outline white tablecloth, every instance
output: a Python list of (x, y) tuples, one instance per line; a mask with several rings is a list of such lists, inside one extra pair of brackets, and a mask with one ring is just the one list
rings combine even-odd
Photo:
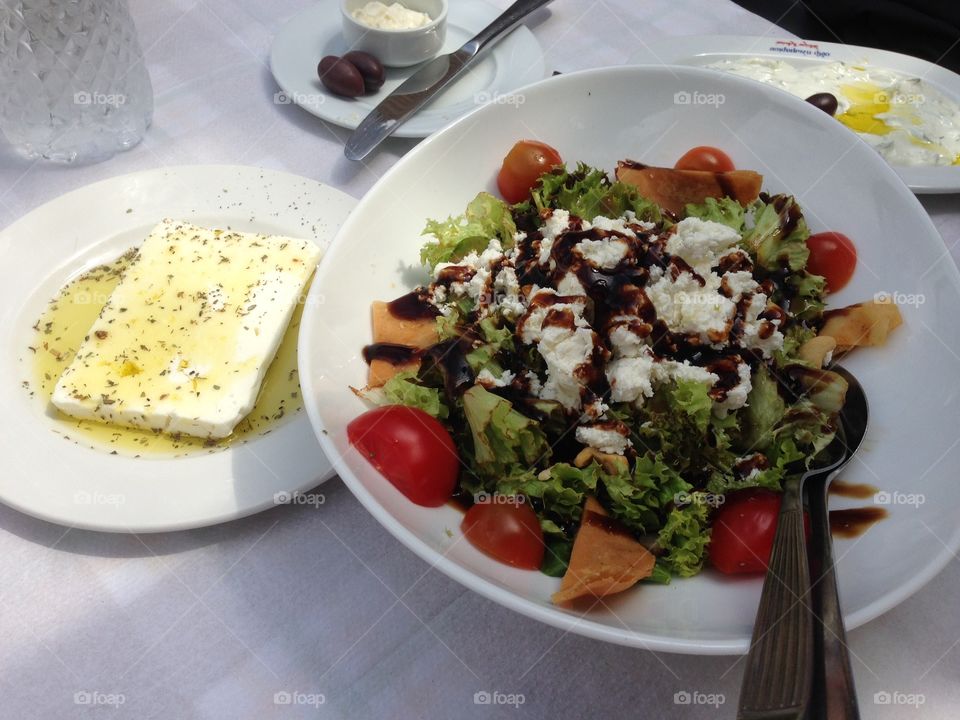
[[(0, 719), (126, 717), (133, 718), (470, 718), (733, 717), (742, 664), (735, 658), (677, 656), (607, 645), (556, 630), (498, 607), (428, 567), (385, 532), (335, 479), (324, 486), (323, 506), (284, 506), (241, 521), (189, 532), (133, 537), (67, 530), (0, 508)], [(132, 0), (132, 8), (147, 55), (156, 95), (155, 121), (143, 145), (104, 164), (72, 168), (23, 163), (0, 148), (0, 227), (59, 194), (105, 177), (157, 166), (193, 163), (240, 163), (281, 169), (320, 180), (359, 197), (415, 142), (394, 140), (365, 167), (344, 160), (340, 147), (346, 131), (324, 125), (298, 108), (271, 103), (275, 88), (265, 60), (274, 31), (309, 0)], [(850, 635), (864, 718), (954, 718), (960, 705), (960, 612), (960, 564), (952, 562), (935, 580), (899, 607)], [(772, 26), (724, 0), (557, 0), (532, 23), (551, 72), (622, 63), (644, 38), (665, 34), (763, 34)], [(944, 196), (923, 201), (950, 247), (960, 238), (960, 199)], [(520, 707), (475, 705), (474, 694), (483, 691), (523, 695)], [(921, 707), (875, 704), (874, 693), (921, 693)], [(691, 705), (676, 704), (675, 693), (701, 693)], [(720, 708), (701, 704), (712, 693)]]

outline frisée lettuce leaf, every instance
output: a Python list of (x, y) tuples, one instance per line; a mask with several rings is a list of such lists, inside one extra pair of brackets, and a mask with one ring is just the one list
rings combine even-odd
[(471, 252), (480, 252), (486, 248), (491, 238), (498, 238), (504, 248), (513, 247), (516, 228), (509, 207), (506, 203), (485, 192), (481, 192), (468, 205), (463, 215), (456, 217), (448, 217), (446, 221), (429, 220), (423, 232), (424, 235), (432, 235), (434, 239), (424, 243), (420, 253), (421, 262), (433, 269), (441, 262), (455, 262), (462, 259)]
[(611, 181), (604, 171), (579, 163), (573, 172), (561, 167), (543, 175), (532, 192), (532, 207), (539, 211), (545, 209), (563, 209), (578, 217), (589, 220), (601, 215), (609, 217), (619, 217), (629, 210), (640, 220), (659, 223), (662, 217), (659, 207), (651, 201), (641, 196), (636, 187), (617, 181)]
[(473, 440), (473, 468), (480, 476), (498, 479), (507, 474), (506, 469), (518, 464), (524, 467), (532, 467), (540, 460), (549, 458), (550, 450), (546, 437), (537, 422), (515, 410), (509, 401), (488, 391), (480, 385), (475, 385), (463, 393), (463, 409)]
[(745, 224), (745, 209), (740, 203), (730, 197), (716, 198), (706, 198), (703, 204), (686, 204), (685, 211), (685, 217), (696, 217), (705, 221), (711, 221), (723, 224), (742, 234)]
[(449, 410), (442, 398), (440, 390), (422, 385), (418, 383), (416, 373), (409, 371), (404, 371), (396, 374), (385, 383), (382, 389), (384, 398), (387, 403), (405, 405), (420, 409), (438, 419), (448, 418)]
[(760, 199), (751, 206), (753, 226), (744, 236), (744, 241), (756, 256), (758, 265), (767, 270), (774, 271), (784, 267), (797, 271), (804, 269), (809, 257), (809, 250), (805, 244), (810, 234), (799, 206), (792, 196), (780, 194), (766, 200)]
[(707, 546), (710, 539), (710, 530), (708, 524), (708, 504), (694, 497), (692, 501), (681, 507), (676, 507), (669, 512), (665, 524), (658, 534), (657, 542), (662, 553), (658, 560), (672, 574), (682, 577), (689, 577), (695, 575), (702, 569), (705, 559)]

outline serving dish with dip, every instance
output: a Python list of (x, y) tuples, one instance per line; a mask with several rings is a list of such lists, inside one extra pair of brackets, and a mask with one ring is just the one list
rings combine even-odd
[[(858, 137), (876, 149), (915, 193), (949, 193), (960, 191), (960, 76), (947, 69), (924, 60), (897, 53), (857, 46), (789, 38), (737, 36), (690, 36), (650, 40), (628, 59), (630, 64), (685, 65), (703, 67), (751, 78), (803, 98), (830, 93), (837, 101), (835, 117)], [(697, 97), (690, 95), (691, 104)]]

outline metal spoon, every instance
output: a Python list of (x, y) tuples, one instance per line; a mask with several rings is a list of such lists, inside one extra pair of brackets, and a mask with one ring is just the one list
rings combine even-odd
[[(860, 718), (838, 592), (827, 503), (829, 483), (838, 475), (835, 471), (829, 474), (807, 479), (808, 505), (812, 529), (810, 549), (810, 564), (812, 581), (811, 594), (813, 610), (819, 621), (814, 628), (814, 654), (813, 703), (812, 716), (824, 720), (854, 720)], [(843, 376), (849, 385), (841, 415), (842, 428), (847, 452), (851, 455), (857, 450), (865, 434), (868, 421), (868, 406), (865, 394), (859, 382), (845, 369), (835, 366), (831, 370)]]
[[(802, 493), (805, 482), (817, 483), (817, 488), (847, 463), (857, 446), (851, 448), (844, 438), (843, 410), (841, 410), (840, 427), (833, 440), (817, 457), (817, 466), (807, 471), (802, 460), (787, 466), (777, 527), (745, 668), (738, 713), (742, 720), (765, 718), (802, 718), (809, 703), (812, 688), (814, 643), (813, 616), (810, 606), (810, 578), (804, 527)], [(862, 392), (857, 383), (855, 392)]]

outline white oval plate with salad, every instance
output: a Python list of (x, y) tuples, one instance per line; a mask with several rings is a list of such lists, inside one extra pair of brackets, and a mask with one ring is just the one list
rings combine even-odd
[[(428, 278), (418, 259), (425, 221), (459, 215), (480, 190), (497, 193), (495, 179), (503, 155), (521, 138), (537, 138), (555, 147), (570, 167), (578, 160), (610, 172), (625, 157), (668, 168), (692, 146), (709, 145), (725, 149), (739, 168), (763, 173), (765, 191), (795, 195), (813, 232), (836, 230), (855, 239), (860, 262), (850, 284), (828, 299), (828, 307), (841, 307), (888, 292), (899, 300), (904, 321), (884, 347), (859, 349), (842, 362), (864, 385), (872, 412), (865, 443), (842, 479), (872, 485), (884, 493), (864, 502), (833, 497), (831, 508), (888, 502), (889, 515), (855, 540), (836, 540), (841, 594), (849, 627), (859, 626), (901, 602), (943, 568), (960, 545), (960, 489), (951, 470), (960, 459), (960, 448), (943, 429), (957, 427), (960, 417), (960, 394), (952, 389), (960, 364), (960, 327), (953, 321), (960, 298), (960, 277), (932, 223), (917, 200), (880, 156), (826, 115), (801, 100), (742, 78), (684, 67), (623, 67), (592, 70), (553, 78), (522, 89), (523, 104), (488, 106), (464, 117), (408, 153), (364, 198), (340, 231), (318, 272), (312, 292), (324, 294), (324, 304), (309, 304), (301, 329), (299, 353), (306, 407), (322, 447), (351, 491), (393, 535), (428, 562), (468, 587), (501, 604), (551, 625), (606, 641), (672, 652), (730, 654), (747, 650), (761, 587), (760, 576), (725, 576), (708, 567), (694, 577), (665, 585), (639, 584), (587, 610), (559, 607), (550, 602), (561, 581), (536, 571), (521, 570), (496, 562), (463, 539), (461, 510), (449, 504), (434, 509), (413, 504), (348, 443), (347, 425), (370, 407), (350, 389), (364, 387), (368, 370), (361, 350), (371, 342), (370, 311), (372, 301), (397, 298)], [(695, 94), (705, 102), (677, 102)]]
[[(353, 98), (338, 97), (321, 85), (317, 73), (317, 63), (326, 55), (341, 55), (348, 50), (341, 35), (340, 0), (324, 0), (296, 15), (280, 29), (273, 42), (270, 53), (270, 68), (282, 91), (275, 96), (275, 103), (294, 103), (321, 119), (352, 130), (386, 97), (419, 67), (387, 68), (385, 85), (374, 94)], [(427, 107), (418, 112), (400, 127), (393, 135), (404, 138), (424, 138), (479, 105), (491, 101), (521, 86), (541, 79), (545, 72), (543, 52), (536, 38), (528, 28), (521, 25), (502, 41), (481, 61)], [(449, 5), (447, 37), (441, 53), (451, 53), (498, 16), (501, 11), (481, 0), (457, 0)]]
[[(161, 168), (115, 177), (77, 189), (40, 206), (0, 232), (0, 256), (8, 272), (0, 294), (3, 302), (0, 327), (8, 346), (0, 358), (0, 402), (4, 408), (0, 444), (6, 467), (0, 478), (0, 502), (44, 520), (78, 528), (115, 532), (151, 532), (181, 530), (215, 524), (264, 510), (296, 492), (308, 489), (333, 476), (331, 465), (315, 441), (306, 414), (301, 411), (283, 418), (267, 433), (213, 452), (198, 450), (182, 455), (117, 452), (101, 438), (75, 434), (69, 423), (58, 420), (48, 401), (38, 393), (35, 367), (38, 335), (32, 327), (61, 287), (92, 268), (109, 263), (141, 243), (162, 218), (176, 218), (207, 227), (308, 238), (324, 248), (356, 203), (350, 196), (315, 181), (278, 171), (244, 166), (213, 165)], [(93, 297), (88, 302), (102, 304), (106, 300)]]
[[(896, 73), (903, 77), (920, 79), (956, 104), (960, 104), (960, 76), (948, 69), (919, 58), (895, 52), (853, 45), (770, 36), (743, 36), (706, 35), (653, 39), (644, 43), (627, 62), (631, 64), (657, 64), (701, 67), (720, 62), (757, 58), (785, 62), (803, 71), (818, 65), (840, 61), (848, 65), (864, 65)], [(893, 164), (895, 171), (911, 189), (920, 194), (960, 192), (960, 164), (936, 166)], [(899, 98), (906, 104), (915, 103), (924, 104), (924, 97), (912, 90), (904, 93), (893, 92), (895, 104)], [(960, 114), (954, 120), (954, 134), (960, 126)]]

